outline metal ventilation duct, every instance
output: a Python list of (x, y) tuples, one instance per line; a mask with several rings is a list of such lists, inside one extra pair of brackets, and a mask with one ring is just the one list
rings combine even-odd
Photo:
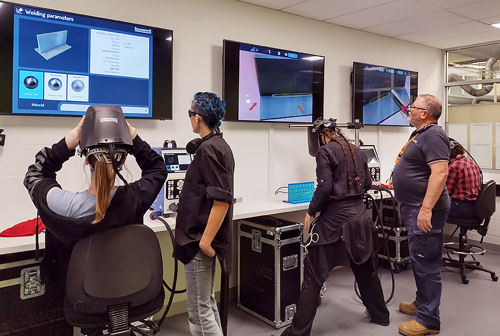
[[(490, 93), (493, 88), (493, 85), (485, 85), (479, 90), (474, 88), (470, 85), (461, 85), (460, 87), (469, 94), (475, 97), (480, 97)], [(492, 77), (493, 67), (497, 60), (496, 58), (490, 57), (487, 61), (485, 67), (485, 79), (491, 79)], [(448, 82), (454, 82), (463, 81), (463, 79), (457, 74), (448, 74)]]

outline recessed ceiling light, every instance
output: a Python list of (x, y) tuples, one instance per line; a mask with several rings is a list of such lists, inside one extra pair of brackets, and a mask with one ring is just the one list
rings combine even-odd
[(497, 24), (492, 24), (493, 27), (500, 28), (500, 23), (495, 23)]

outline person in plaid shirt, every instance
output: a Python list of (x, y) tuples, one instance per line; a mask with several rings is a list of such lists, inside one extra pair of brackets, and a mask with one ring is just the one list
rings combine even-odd
[(470, 219), (475, 217), (474, 202), (478, 196), (482, 181), (480, 168), (475, 161), (465, 156), (464, 157), (465, 149), (457, 142), (452, 139), (451, 143), (450, 160), (450, 164), (448, 168), (447, 186), (448, 192), (451, 198), (451, 205), (449, 217)]

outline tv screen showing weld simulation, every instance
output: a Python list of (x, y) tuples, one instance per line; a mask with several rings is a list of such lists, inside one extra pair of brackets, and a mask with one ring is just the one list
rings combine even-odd
[(10, 3), (0, 2), (0, 61), (2, 65), (0, 72), (0, 113), (15, 115), (55, 115), (64, 116), (85, 114), (89, 105), (120, 105), (126, 117), (137, 118), (172, 119), (172, 42), (173, 32), (169, 30), (98, 18)]
[(223, 97), (227, 104), (225, 120), (238, 121), (301, 123), (310, 123), (323, 115), (324, 73), (324, 57), (315, 55), (224, 40), (224, 54)]
[(353, 67), (353, 119), (359, 119), (362, 124), (367, 125), (390, 126), (411, 126), (405, 113), (405, 108), (416, 99), (418, 92), (418, 73), (413, 71), (398, 69), (387, 67), (354, 62)]

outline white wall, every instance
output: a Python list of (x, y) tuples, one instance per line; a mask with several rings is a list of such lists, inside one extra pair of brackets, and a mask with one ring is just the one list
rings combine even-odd
[[(442, 96), (443, 59), (441, 50), (345, 28), (232, 0), (144, 0), (140, 1), (122, 0), (38, 0), (27, 1), (17, 0), (29, 5), (172, 29), (174, 33), (174, 70), (173, 121), (132, 120), (133, 124), (143, 138), (157, 147), (166, 139), (176, 139), (178, 144), (184, 144), (195, 136), (191, 131), (186, 111), (193, 94), (198, 91), (211, 91), (222, 94), (222, 40), (227, 39), (317, 54), (325, 55), (325, 116), (338, 118), (339, 122), (351, 121), (350, 73), (353, 61), (364, 62), (413, 70), (419, 72), (419, 92)], [(223, 123), (222, 130), (235, 155), (236, 165), (235, 188), (236, 196), (271, 192), (288, 183), (315, 180), (315, 160), (307, 154), (306, 129), (288, 129), (288, 125), (241, 123)], [(7, 136), (5, 148), (0, 147), (0, 229), (37, 216), (22, 182), (28, 165), (33, 162), (35, 153), (43, 146), (48, 146), (63, 137), (78, 122), (77, 118), (26, 117), (0, 116), (0, 128), (4, 128)], [(361, 139), (367, 144), (376, 144), (383, 163), (382, 178), (387, 180), (397, 154), (406, 141), (411, 130), (407, 128), (366, 127), (360, 132)], [(64, 188), (78, 191), (85, 185), (86, 177), (83, 171), (83, 159), (73, 158), (65, 165), (58, 178)], [(139, 175), (136, 164), (129, 159), (129, 166), (136, 179)], [(345, 131), (346, 135), (353, 137), (352, 131)]]

